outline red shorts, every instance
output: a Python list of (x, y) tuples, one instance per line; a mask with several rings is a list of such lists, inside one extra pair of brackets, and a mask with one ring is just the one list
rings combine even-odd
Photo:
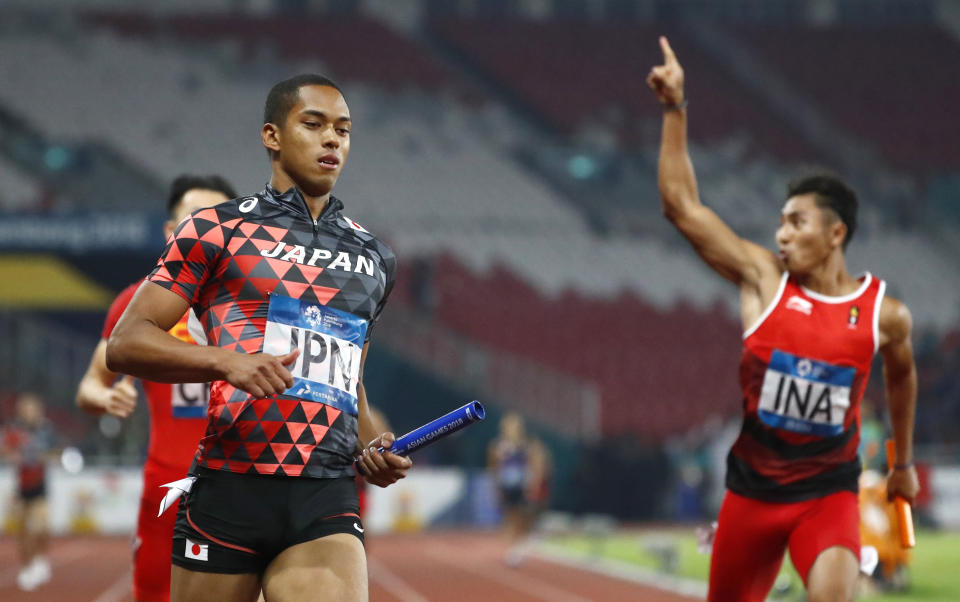
[(795, 568), (806, 584), (809, 571), (819, 554), (830, 547), (841, 546), (850, 549), (859, 560), (860, 548), (858, 495), (845, 491), (797, 503), (777, 503), (755, 500), (727, 491), (721, 508), (712, 551), (708, 600), (717, 602), (738, 601), (763, 601), (772, 587), (782, 563), (784, 552), (788, 548)]
[(176, 504), (158, 518), (157, 514), (160, 503), (167, 490), (160, 485), (186, 477), (186, 467), (181, 472), (148, 464), (144, 469), (144, 479), (138, 520), (137, 539), (134, 555), (134, 598), (140, 602), (169, 602), (173, 528), (177, 513)]

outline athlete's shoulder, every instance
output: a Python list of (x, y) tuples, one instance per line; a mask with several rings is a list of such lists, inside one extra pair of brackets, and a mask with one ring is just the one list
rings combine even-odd
[(229, 239), (240, 224), (251, 219), (257, 221), (264, 216), (261, 208), (263, 199), (258, 195), (250, 195), (232, 199), (210, 207), (198, 209), (189, 215), (178, 227), (176, 237), (181, 238), (196, 238), (217, 245), (223, 245)]
[(366, 227), (354, 219), (344, 214), (342, 210), (343, 204), (338, 198), (333, 200), (338, 203), (339, 208), (334, 216), (337, 223), (344, 232), (356, 238), (366, 246), (374, 247), (385, 261), (395, 261), (395, 255), (392, 249), (384, 240), (368, 230)]
[(880, 303), (878, 326), (882, 342), (901, 341), (909, 338), (912, 328), (912, 316), (907, 305), (901, 301), (892, 297), (884, 296)]

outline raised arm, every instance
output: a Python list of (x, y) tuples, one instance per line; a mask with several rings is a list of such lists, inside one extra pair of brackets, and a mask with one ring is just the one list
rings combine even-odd
[(759, 285), (762, 276), (769, 274), (777, 278), (781, 272), (776, 256), (769, 250), (739, 237), (710, 209), (700, 202), (697, 183), (687, 144), (687, 111), (684, 93), (684, 72), (666, 38), (661, 36), (659, 40), (664, 56), (664, 64), (653, 68), (646, 81), (656, 95), (664, 110), (658, 170), (658, 181), (664, 214), (690, 242), (696, 251), (707, 264), (725, 278), (739, 285), (748, 284)]
[(913, 439), (914, 421), (917, 396), (917, 376), (910, 337), (912, 325), (911, 315), (906, 305), (892, 298), (883, 298), (879, 319), (880, 350), (883, 360), (883, 370), (886, 393), (896, 451), (896, 465), (889, 475), (887, 485), (888, 497), (899, 495), (912, 503), (919, 490), (919, 484), (913, 464)]

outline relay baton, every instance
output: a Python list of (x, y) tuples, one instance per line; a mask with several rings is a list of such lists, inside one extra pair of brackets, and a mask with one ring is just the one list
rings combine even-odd
[[(894, 496), (894, 502), (898, 520), (900, 544), (904, 548), (912, 548), (916, 545), (911, 506), (905, 499), (899, 496)], [(896, 451), (894, 439), (886, 439), (886, 452), (888, 471), (892, 471), (896, 461)]]
[[(485, 418), (485, 409), (479, 401), (474, 400), (457, 409), (418, 428), (396, 439), (388, 451), (401, 456), (405, 456), (416, 450), (429, 445), (445, 437)], [(355, 461), (354, 465), (359, 473), (363, 473)], [(381, 447), (377, 450), (383, 452), (385, 448)]]

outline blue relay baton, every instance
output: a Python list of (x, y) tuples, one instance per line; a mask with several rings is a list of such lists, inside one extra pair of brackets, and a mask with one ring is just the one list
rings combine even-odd
[[(405, 456), (418, 449), (429, 445), (445, 437), (485, 418), (485, 409), (479, 401), (474, 400), (457, 409), (418, 428), (396, 439), (388, 451), (398, 455)], [(355, 467), (359, 473), (363, 473), (355, 462)], [(380, 447), (378, 451), (383, 452), (384, 448)]]

